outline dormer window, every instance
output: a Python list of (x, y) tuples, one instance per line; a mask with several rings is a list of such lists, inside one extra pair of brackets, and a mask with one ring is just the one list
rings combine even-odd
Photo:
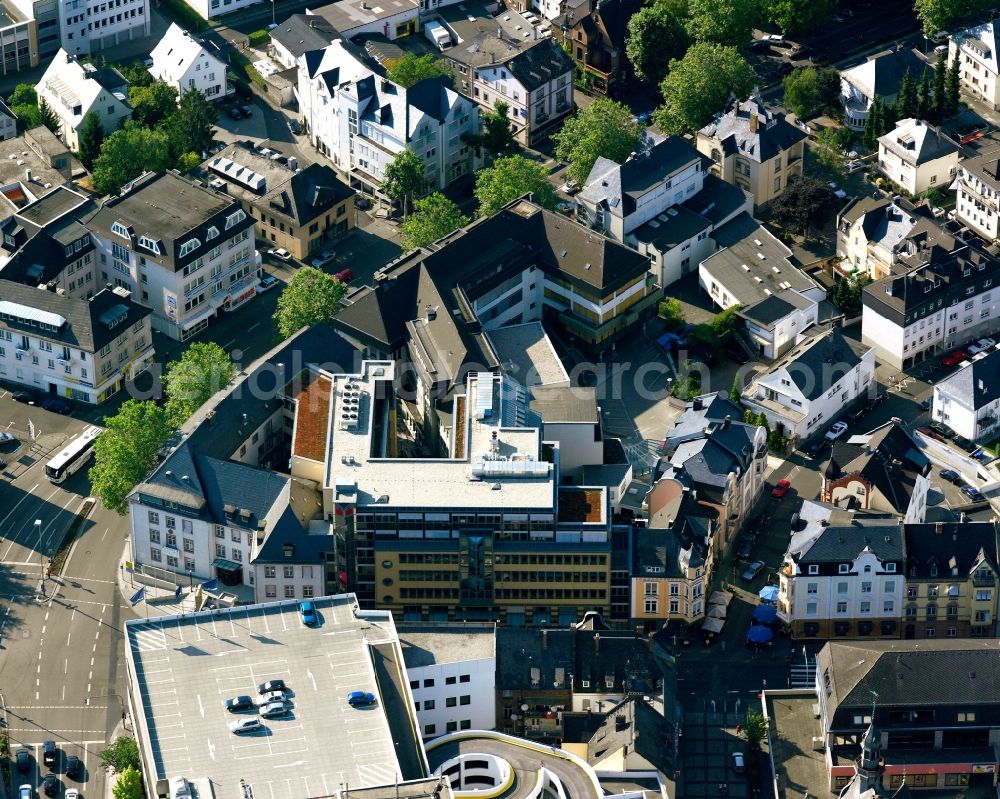
[(197, 249), (201, 243), (197, 238), (193, 238), (184, 242), (181, 246), (179, 256), (183, 257)]
[(144, 235), (139, 237), (138, 241), (138, 245), (152, 252), (157, 255), (161, 254), (160, 248), (158, 242), (147, 236)]
[(206, 233), (206, 240), (210, 241), (219, 236), (219, 230), (214, 226), (210, 226)]
[(242, 209), (240, 209), (231, 214), (226, 217), (225, 229), (228, 230), (243, 221), (246, 217), (246, 215)]
[(808, 565), (808, 573), (811, 575), (816, 575), (819, 573), (819, 569), (818, 565)]
[(839, 574), (848, 574), (850, 569), (849, 564), (839, 564)]
[(111, 227), (111, 232), (131, 242), (131, 237), (129, 232), (125, 225), (118, 221), (115, 221)]

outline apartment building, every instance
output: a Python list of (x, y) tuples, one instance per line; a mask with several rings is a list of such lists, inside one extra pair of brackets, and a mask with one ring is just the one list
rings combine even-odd
[(763, 207), (783, 193), (792, 177), (802, 175), (806, 133), (766, 107), (758, 94), (754, 93), (745, 101), (733, 100), (729, 108), (715, 115), (713, 121), (698, 131), (696, 141), (698, 151), (712, 160), (711, 173), (753, 194), (754, 206)]
[(285, 69), (292, 69), (296, 68), (299, 57), (310, 51), (321, 50), (330, 44), (334, 39), (341, 38), (341, 34), (324, 18), (316, 14), (301, 13), (291, 15), (270, 32), (270, 42), (268, 48), (268, 55)]
[(861, 64), (841, 71), (841, 101), (845, 111), (844, 124), (855, 130), (862, 130), (872, 103), (876, 96), (889, 105), (896, 101), (904, 77), (907, 72), (919, 83), (924, 70), (930, 68), (914, 51), (901, 44), (893, 48), (868, 56), (866, 61)]
[(254, 219), (245, 212), (237, 199), (212, 190), (172, 170), (162, 174), (146, 173), (123, 187), (121, 194), (106, 201), (86, 224), (94, 237), (100, 280), (127, 288), (137, 300), (153, 310), (153, 328), (181, 342), (206, 328), (217, 314), (234, 309), (255, 298), (261, 258), (254, 248)]
[(755, 346), (760, 357), (773, 360), (782, 356), (792, 347), (801, 341), (806, 331), (818, 322), (819, 302), (794, 289), (785, 289), (777, 294), (762, 299), (738, 311), (738, 316), (744, 321), (746, 335)]
[(2, 4), (6, 18), (0, 22), (0, 74), (7, 76), (38, 66), (40, 57), (51, 57), (60, 47), (59, 29), (59, 5), (51, 0), (16, 0)]
[(492, 110), (497, 100), (507, 104), (513, 132), (517, 141), (529, 147), (545, 140), (573, 110), (573, 62), (564, 50), (550, 38), (539, 37), (536, 28), (512, 9), (494, 18), (484, 7), (471, 3), (441, 7), (433, 19), (446, 30), (454, 44), (441, 52), (441, 56), (455, 71), (455, 88), (476, 101), (481, 108)]
[(974, 359), (971, 363), (937, 382), (934, 387), (933, 400), (931, 415), (934, 420), (946, 425), (958, 435), (972, 441), (990, 441), (997, 437), (1000, 426), (1000, 352), (993, 351), (980, 359)]
[(600, 2), (562, 2), (558, 0), (532, 0), (544, 16), (552, 20), (553, 37), (558, 38), (561, 46), (566, 48), (573, 60), (595, 93), (612, 97), (620, 97), (633, 79), (632, 68), (625, 54), (625, 46), (628, 33), (628, 21), (641, 7), (639, 0), (604, 0)]
[(408, 88), (394, 84), (380, 74), (381, 67), (358, 48), (343, 40), (336, 40), (322, 50), (311, 51), (300, 57), (298, 67), (298, 97), (301, 116), (312, 145), (350, 179), (351, 185), (380, 196), (386, 168), (402, 150), (409, 149), (424, 161), (426, 179), (431, 190), (442, 189), (461, 176), (471, 173), (476, 166), (474, 148), (462, 141), (462, 134), (476, 133), (479, 128), (478, 107), (474, 101), (451, 89), (444, 78), (426, 79)]
[(398, 0), (384, 5), (373, 4), (367, 0), (340, 0), (306, 10), (306, 14), (319, 17), (326, 21), (345, 41), (366, 34), (381, 35), (392, 42), (417, 33), (420, 27), (420, 16), (436, 7), (439, 3), (428, 0)]
[(149, 68), (150, 74), (158, 81), (174, 87), (180, 95), (189, 90), (198, 90), (210, 100), (219, 100), (232, 92), (233, 88), (226, 75), (227, 66), (217, 49), (194, 37), (174, 22), (170, 26), (149, 55), (153, 63)]
[(897, 417), (893, 419), (868, 433), (835, 442), (829, 458), (820, 468), (821, 486), (819, 498), (838, 507), (867, 509), (893, 514), (907, 523), (925, 522), (931, 465)]
[(841, 261), (840, 271), (878, 280), (889, 275), (898, 257), (900, 244), (909, 236), (919, 222), (931, 218), (930, 208), (926, 205), (917, 206), (901, 196), (897, 195), (892, 197), (874, 197), (852, 198), (838, 214), (836, 252)]
[(994, 241), (1000, 237), (1000, 151), (992, 149), (983, 153), (960, 161), (955, 182), (957, 192), (955, 211), (957, 221), (969, 227), (988, 241)]
[(212, 187), (238, 200), (257, 225), (256, 235), (276, 247), (284, 248), (295, 258), (302, 260), (353, 232), (357, 223), (357, 212), (353, 202), (356, 192), (345, 184), (330, 166), (316, 163), (300, 165), (295, 157), (286, 158), (284, 164), (245, 142), (234, 142), (208, 158), (201, 166)]
[(998, 74), (996, 23), (994, 19), (989, 19), (981, 24), (955, 34), (950, 38), (948, 54), (949, 63), (958, 58), (960, 63), (959, 70), (961, 91), (971, 98), (985, 103), (994, 110), (1000, 108), (1000, 85), (997, 80)]
[(0, 279), (0, 379), (31, 387), (44, 393), (98, 405), (119, 391), (126, 380), (133, 378), (149, 366), (154, 359), (149, 310), (130, 300), (127, 292), (104, 287), (89, 299), (81, 299)]
[(873, 349), (843, 336), (836, 327), (828, 331), (806, 339), (773, 364), (768, 370), (755, 376), (742, 395), (745, 406), (755, 413), (764, 413), (772, 430), (794, 441), (805, 441), (822, 430), (856, 400), (867, 394), (875, 373), (875, 353)]
[(964, 519), (960, 522), (905, 525), (906, 554), (906, 598), (903, 617), (903, 637), (909, 639), (995, 637), (997, 630), (997, 603), (998, 547), (1000, 540), (997, 522), (971, 522)]
[(599, 156), (582, 189), (575, 197), (577, 220), (616, 241), (627, 245), (649, 257), (651, 271), (665, 287), (698, 268), (699, 263), (716, 250), (717, 231), (739, 215), (752, 211), (752, 198), (745, 192), (708, 173), (709, 161), (678, 135), (656, 141), (647, 134), (636, 153), (621, 164)]
[(5, 141), (14, 138), (17, 134), (17, 118), (6, 104), (0, 99), (0, 141)]
[(60, 136), (71, 151), (79, 150), (78, 132), (86, 116), (91, 112), (95, 113), (101, 122), (106, 135), (114, 131), (133, 114), (128, 99), (128, 81), (113, 67), (98, 68), (91, 64), (82, 62), (62, 48), (52, 60), (36, 87), (37, 97), (48, 104), (60, 121)]
[[(94, 53), (104, 53), (128, 42), (151, 36), (150, 0), (106, 0), (102, 3), (95, 0), (67, 0), (59, 3), (58, 34), (62, 49), (74, 57)], [(43, 27), (39, 23), (39, 32)]]
[(956, 174), (959, 160), (959, 145), (938, 128), (922, 120), (910, 118), (898, 121), (895, 129), (878, 138), (878, 168), (891, 181), (913, 196), (935, 187), (944, 189), (949, 187)]
[(981, 248), (976, 235), (969, 232), (951, 234), (930, 220), (922, 220), (899, 245), (897, 260), (890, 275), (863, 288), (862, 342), (875, 349), (879, 360), (897, 369), (904, 369), (975, 339), (994, 333), (1000, 325), (1000, 298), (993, 286), (1000, 277), (1000, 261)]

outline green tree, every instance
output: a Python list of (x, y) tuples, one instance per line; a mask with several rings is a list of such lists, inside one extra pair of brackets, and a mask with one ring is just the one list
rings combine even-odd
[(901, 82), (896, 104), (898, 117), (901, 119), (913, 118), (917, 115), (918, 99), (917, 85), (908, 66), (904, 74)]
[(60, 120), (53, 110), (43, 98), (38, 102), (39, 119), (40, 123), (47, 128), (53, 133), (57, 135), (59, 134), (61, 126)]
[(766, 4), (766, 13), (771, 22), (779, 26), (786, 35), (797, 35), (811, 32), (830, 21), (833, 13), (837, 6), (837, 0), (768, 0)]
[(492, 109), (481, 111), (480, 116), (482, 131), (476, 134), (464, 134), (464, 141), (473, 146), (485, 150), (491, 158), (503, 157), (515, 153), (518, 147), (513, 130), (513, 124), (510, 118), (510, 106), (502, 100), (496, 100)]
[(896, 126), (899, 117), (896, 108), (895, 104), (883, 104), (882, 109), (882, 115), (879, 136), (892, 131)]
[(475, 193), (480, 205), (479, 212), (481, 216), (490, 216), (496, 213), (505, 205), (526, 194), (533, 193), (535, 202), (546, 208), (554, 208), (556, 200), (554, 188), (548, 181), (546, 171), (542, 166), (519, 155), (497, 159), (492, 166), (481, 170), (477, 175)]
[(761, 744), (767, 735), (768, 729), (768, 720), (761, 712), (751, 709), (747, 713), (746, 723), (743, 727), (742, 736), (746, 739), (751, 750), (759, 750)]
[(783, 79), (785, 105), (789, 108), (800, 118), (809, 118), (819, 113), (838, 108), (839, 103), (840, 87), (839, 73), (835, 69), (827, 67), (820, 68), (808, 67), (796, 69)]
[(753, 69), (735, 48), (714, 44), (699, 43), (692, 45), (682, 59), (670, 61), (669, 73), (660, 86), (665, 103), (654, 113), (655, 123), (667, 134), (677, 134), (693, 132), (705, 125), (715, 114), (723, 109), (731, 93), (739, 97), (748, 96), (756, 81)]
[(809, 176), (794, 176), (788, 181), (785, 191), (771, 202), (772, 219), (778, 226), (798, 231), (805, 234), (814, 223), (820, 223), (827, 213), (836, 203), (836, 198), (829, 185)]
[(198, 153), (192, 152), (180, 154), (177, 159), (176, 168), (182, 173), (187, 173), (191, 171), (203, 161), (201, 157)]
[(400, 205), (405, 219), (412, 205), (414, 197), (424, 194), (428, 187), (424, 164), (420, 157), (407, 148), (399, 153), (391, 163), (385, 168), (385, 178), (381, 188), (392, 201)]
[(717, 346), (724, 346), (728, 344), (742, 324), (741, 318), (737, 315), (742, 308), (741, 304), (735, 304), (717, 314), (710, 323), (714, 341)]
[(145, 478), (156, 462), (157, 454), (172, 432), (165, 411), (152, 402), (130, 399), (123, 404), (116, 415), (105, 418), (105, 430), (94, 443), (94, 466), (88, 471), (93, 491), (107, 508), (124, 516), (127, 509), (126, 498), (136, 484)]
[(947, 53), (939, 53), (934, 69), (933, 117), (934, 123), (939, 123), (945, 119), (945, 113), (947, 109), (946, 82), (946, 78), (948, 70)]
[(227, 352), (219, 345), (213, 342), (197, 342), (190, 345), (177, 360), (172, 360), (168, 365), (164, 379), (167, 399), (166, 410), (169, 422), (177, 428), (212, 396), (227, 385), (233, 378), (235, 368)]
[(918, 17), (922, 24), (924, 33), (929, 37), (943, 30), (951, 28), (953, 24), (967, 20), (978, 20), (991, 5), (990, 0), (915, 0), (915, 7)]
[(682, 327), (685, 323), (683, 308), (680, 302), (677, 298), (668, 298), (659, 304), (658, 312), (660, 317), (664, 320), (667, 330), (676, 330)]
[(843, 313), (846, 318), (850, 319), (860, 316), (863, 308), (862, 299), (863, 288), (870, 281), (866, 278), (855, 279), (847, 278), (842, 278), (836, 282), (831, 298), (832, 303)]
[(102, 764), (105, 768), (112, 768), (119, 773), (123, 773), (129, 766), (139, 771), (141, 767), (137, 741), (130, 736), (120, 736), (110, 745), (99, 753)]
[(38, 100), (36, 89), (33, 84), (21, 83), (16, 85), (8, 98), (8, 105), (12, 107), (19, 105), (32, 105), (37, 106)]
[(144, 791), (140, 771), (130, 766), (121, 773), (112, 790), (114, 799), (144, 799)]
[(25, 131), (42, 125), (41, 116), (37, 105), (31, 104), (9, 106), (12, 112), (17, 118), (17, 130), (19, 134)]
[(105, 136), (105, 132), (99, 116), (91, 110), (84, 118), (78, 131), (79, 151), (79, 156), (83, 165), (88, 171), (92, 170), (95, 161), (99, 155)]
[(304, 327), (309, 327), (329, 320), (338, 308), (346, 290), (346, 285), (319, 269), (311, 267), (303, 267), (297, 270), (279, 296), (274, 318), (281, 339), (287, 339)]
[(878, 144), (877, 140), (883, 133), (885, 107), (881, 98), (876, 95), (873, 100), (864, 123), (862, 141), (865, 148), (870, 149), (874, 149)]
[(557, 157), (569, 163), (568, 176), (582, 186), (599, 156), (622, 164), (636, 148), (642, 135), (642, 129), (634, 120), (631, 112), (627, 106), (607, 98), (599, 98), (590, 105), (582, 108), (574, 115), (566, 120), (561, 130), (554, 134)]
[(946, 77), (946, 99), (945, 118), (951, 118), (957, 115), (960, 109), (960, 85), (959, 62), (958, 53), (951, 62)]
[(744, 386), (742, 376), (739, 372), (734, 376), (733, 383), (729, 395), (729, 399), (735, 404), (740, 405), (742, 400), (742, 393)]
[(926, 120), (930, 118), (933, 112), (933, 106), (931, 98), (931, 74), (930, 70), (925, 68), (922, 72), (917, 93), (917, 114), (918, 118)]
[(148, 127), (154, 127), (166, 118), (177, 111), (177, 90), (171, 85), (157, 82), (147, 86), (129, 86), (129, 101), (133, 108), (133, 119)]
[(141, 61), (137, 60), (129, 64), (116, 64), (115, 67), (127, 80), (131, 89), (133, 87), (154, 85), (155, 81), (149, 71)]
[(625, 49), (627, 57), (637, 77), (641, 80), (657, 86), (666, 75), (669, 60), (682, 57), (690, 42), (683, 20), (664, 3), (656, 3), (642, 8), (629, 19)]
[(428, 78), (441, 77), (447, 77), (450, 81), (454, 75), (445, 60), (435, 58), (432, 54), (418, 55), (411, 53), (407, 53), (400, 58), (391, 62), (387, 69), (387, 76), (391, 81), (400, 85), (405, 88), (409, 88), (419, 82)]
[(457, 205), (442, 194), (435, 192), (426, 197), (416, 201), (413, 213), (404, 221), (400, 228), (404, 250), (411, 250), (427, 246), (431, 243), (468, 224), (469, 220), (461, 211)]
[(95, 187), (103, 194), (116, 194), (124, 184), (147, 171), (164, 171), (172, 165), (170, 137), (164, 131), (145, 128), (129, 121), (124, 127), (114, 132), (104, 140), (99, 157), (95, 160), (92, 174)]
[(206, 99), (204, 93), (195, 89), (189, 89), (181, 95), (176, 112), (171, 115), (165, 124), (173, 146), (171, 151), (175, 157), (181, 153), (193, 152), (206, 153), (211, 147), (214, 139), (215, 125), (218, 119), (218, 108)]
[(760, 24), (761, 10), (759, 0), (688, 0), (689, 16), (686, 23), (687, 32), (695, 42), (712, 43), (739, 48), (748, 46), (752, 38), (752, 30)]
[(853, 140), (853, 134), (851, 130), (845, 127), (827, 127), (821, 129), (817, 134), (814, 154), (819, 162), (832, 172), (840, 172), (846, 164), (846, 152), (850, 151)]

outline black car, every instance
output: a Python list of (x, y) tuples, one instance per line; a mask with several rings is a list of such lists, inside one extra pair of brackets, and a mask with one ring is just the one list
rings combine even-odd
[(13, 391), (10, 396), (14, 401), (25, 404), (33, 405), (37, 405), (41, 397), (35, 392), (24, 390), (19, 390), (17, 391)]
[(959, 473), (951, 469), (941, 469), (938, 475), (943, 479), (948, 481), (956, 485), (963, 485), (963, 479)]
[(72, 407), (68, 401), (58, 397), (48, 397), (41, 402), (41, 407), (48, 411), (62, 415), (68, 415), (72, 412)]
[(867, 407), (862, 405), (857, 407), (850, 412), (849, 417), (852, 421), (857, 421), (861, 419), (868, 411)]
[(806, 453), (813, 458), (817, 458), (825, 449), (827, 443), (824, 439), (820, 439), (810, 444), (806, 449)]
[(263, 694), (275, 691), (286, 691), (286, 686), (284, 680), (280, 679), (273, 679), (262, 683), (258, 687), (258, 693)]
[(746, 535), (741, 538), (736, 551), (737, 557), (746, 560), (751, 556), (753, 550), (754, 542), (753, 536)]
[(43, 742), (43, 764), (47, 767), (54, 767), (57, 759), (57, 751), (55, 742), (51, 740)]
[(27, 747), (22, 747), (17, 750), (16, 757), (16, 762), (17, 770), (21, 772), (28, 772), (30, 769), (31, 758), (30, 751)]
[(369, 209), (372, 205), (371, 200), (366, 197), (362, 195), (356, 195), (354, 199), (354, 203), (355, 207), (361, 210), (365, 210)]
[(288, 123), (290, 129), (293, 134), (298, 135), (301, 133), (301, 126), (297, 119), (290, 119)]
[(879, 407), (884, 402), (886, 398), (886, 394), (883, 393), (875, 396), (867, 405), (868, 410), (873, 410)]
[(53, 797), (58, 795), (59, 791), (59, 782), (56, 775), (54, 773), (50, 773), (45, 776), (42, 786), (43, 791), (46, 796)]
[(938, 423), (931, 423), (926, 426), (939, 435), (944, 440), (954, 438), (954, 432)]
[(251, 709), (255, 707), (254, 700), (249, 696), (242, 695), (226, 700), (225, 705), (229, 712), (237, 712)]
[(227, 106), (223, 109), (227, 116), (234, 120), (239, 120), (243, 118), (242, 112), (238, 108), (231, 106)]
[(80, 777), (82, 770), (82, 764), (78, 756), (73, 755), (67, 756), (64, 772), (66, 776), (72, 779), (77, 779)]
[(976, 502), (984, 500), (984, 496), (976, 487), (968, 485), (963, 485), (961, 489), (962, 493), (966, 495), (970, 501)]
[(240, 105), (239, 109), (245, 117), (250, 118), (252, 115), (252, 106), (248, 105)]

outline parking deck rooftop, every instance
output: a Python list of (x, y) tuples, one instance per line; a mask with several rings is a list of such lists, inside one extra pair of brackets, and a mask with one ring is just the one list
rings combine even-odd
[[(156, 780), (176, 776), (211, 779), (217, 795), (235, 796), (243, 779), (258, 799), (330, 795), (341, 789), (380, 786), (427, 776), (426, 764), (409, 708), (401, 653), (390, 613), (356, 610), (353, 594), (314, 600), (321, 624), (313, 628), (302, 625), (295, 600), (127, 622), (126, 626), (133, 715), (147, 768), (154, 768)], [(241, 737), (230, 733), (228, 723), (256, 713), (227, 713), (224, 700), (241, 694), (256, 697), (259, 682), (282, 678), (290, 692), (288, 717), (264, 720), (264, 730)], [(346, 696), (352, 690), (371, 692), (379, 699), (373, 707), (357, 708), (347, 705)]]

